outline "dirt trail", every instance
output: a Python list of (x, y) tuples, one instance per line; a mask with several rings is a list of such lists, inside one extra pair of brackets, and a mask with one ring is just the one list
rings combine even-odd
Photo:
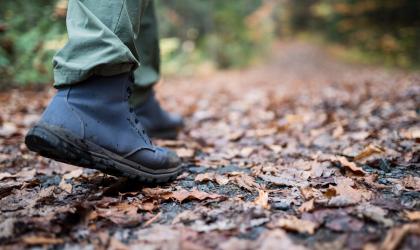
[(38, 118), (54, 91), (48, 88), (37, 90), (11, 90), (0, 94), (0, 245), (9, 249), (39, 246), (63, 248), (158, 249), (375, 249), (420, 249), (420, 146), (420, 74), (343, 63), (329, 55), (322, 48), (300, 42), (283, 42), (273, 47), (272, 57), (267, 63), (244, 70), (221, 72), (204, 77), (165, 79), (157, 91), (166, 108), (184, 114), (188, 124), (177, 141), (156, 141), (157, 144), (173, 148), (185, 159), (185, 172), (174, 182), (165, 186), (143, 187), (136, 183), (104, 175), (98, 172), (49, 161), (28, 152), (22, 142), (25, 132)]

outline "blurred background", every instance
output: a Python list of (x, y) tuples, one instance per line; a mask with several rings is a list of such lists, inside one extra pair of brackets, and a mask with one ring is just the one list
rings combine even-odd
[[(221, 69), (237, 68), (257, 64), (270, 54), (271, 47), (276, 41), (296, 39), (319, 44), (345, 60), (360, 63), (373, 64), (410, 69), (418, 69), (420, 64), (420, 1), (416, 0), (245, 0), (236, 1), (215, 0), (156, 0), (160, 28), (163, 75), (174, 75), (208, 74)], [(52, 79), (51, 59), (55, 52), (66, 43), (65, 19), (67, 0), (0, 1), (0, 87), (50, 83)]]

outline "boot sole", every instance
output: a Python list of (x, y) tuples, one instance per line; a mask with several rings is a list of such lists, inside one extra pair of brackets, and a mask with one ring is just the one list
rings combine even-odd
[(147, 168), (124, 158), (87, 140), (78, 138), (69, 132), (61, 128), (44, 124), (39, 124), (31, 128), (25, 138), (25, 143), (30, 150), (36, 152), (42, 156), (61, 162), (86, 168), (96, 169), (100, 171), (111, 175), (118, 176), (127, 177), (131, 179), (135, 179), (141, 182), (150, 184), (167, 182), (173, 180), (181, 171), (181, 165), (171, 169), (155, 170)]
[(151, 137), (157, 139), (170, 140), (174, 140), (176, 139), (178, 134), (178, 130), (174, 130), (172, 129), (170, 130), (153, 131), (149, 131), (147, 132), (150, 136)]

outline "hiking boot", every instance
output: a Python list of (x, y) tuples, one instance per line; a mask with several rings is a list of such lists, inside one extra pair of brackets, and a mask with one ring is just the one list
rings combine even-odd
[(127, 102), (131, 93), (132, 77), (129, 73), (108, 77), (94, 76), (77, 85), (60, 88), (45, 111), (41, 119), (27, 134), (25, 140), (27, 147), (45, 157), (78, 166), (97, 169), (105, 173), (113, 175), (134, 178), (143, 182), (165, 182), (176, 177), (181, 170), (180, 160), (174, 152), (164, 148), (154, 146), (146, 133), (144, 128)]
[(152, 137), (162, 139), (176, 139), (177, 135), (179, 131), (184, 125), (183, 118), (180, 116), (175, 114), (169, 113), (163, 110), (155, 96), (154, 90), (151, 90), (149, 95), (146, 98), (144, 102), (137, 106), (134, 109), (137, 116), (149, 135)]

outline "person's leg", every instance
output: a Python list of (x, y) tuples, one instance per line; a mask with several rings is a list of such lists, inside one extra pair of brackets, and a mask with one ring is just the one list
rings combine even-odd
[(138, 60), (139, 56), (136, 47), (135, 35), (139, 30), (143, 1), (139, 0), (127, 1), (110, 1), (90, 0), (86, 1), (76, 0), (70, 0), (68, 6), (67, 18), (66, 22), (68, 34), (68, 41), (64, 47), (56, 54), (53, 60), (55, 87), (66, 85), (74, 84), (82, 81), (93, 75), (100, 75), (107, 76), (130, 72), (138, 67)]
[(128, 102), (134, 81), (132, 70), (137, 67), (138, 56), (135, 44), (135, 38), (139, 28), (140, 15), (145, 2), (130, 0), (122, 1), (82, 0), (70, 0), (67, 18), (67, 26), (69, 34), (69, 41), (62, 50), (58, 52), (54, 59), (55, 86), (58, 88), (58, 92), (44, 112), (40, 122), (35, 125), (27, 134), (25, 142), (29, 149), (56, 160), (80, 166), (98, 169), (107, 173), (135, 178), (141, 181), (155, 182), (163, 182), (175, 177), (180, 171), (180, 161), (176, 154), (166, 149), (154, 146)]
[(159, 81), (160, 75), (160, 55), (158, 31), (158, 26), (154, 6), (154, 2), (150, 1), (146, 7), (140, 23), (140, 32), (136, 39), (136, 46), (138, 53), (141, 66), (134, 71), (135, 82), (134, 91), (131, 100), (137, 115), (143, 125), (150, 136), (158, 138), (169, 139), (175, 139), (177, 135), (178, 130), (183, 127), (183, 120), (181, 116), (169, 113), (162, 109), (154, 94), (153, 86)]
[(135, 40), (136, 48), (141, 66), (134, 71), (135, 84), (132, 100), (133, 105), (137, 105), (144, 101), (143, 94), (149, 92), (152, 88), (160, 79), (160, 51), (159, 44), (158, 27), (156, 15), (154, 7), (154, 1), (149, 1), (144, 10), (140, 23), (140, 28)]

